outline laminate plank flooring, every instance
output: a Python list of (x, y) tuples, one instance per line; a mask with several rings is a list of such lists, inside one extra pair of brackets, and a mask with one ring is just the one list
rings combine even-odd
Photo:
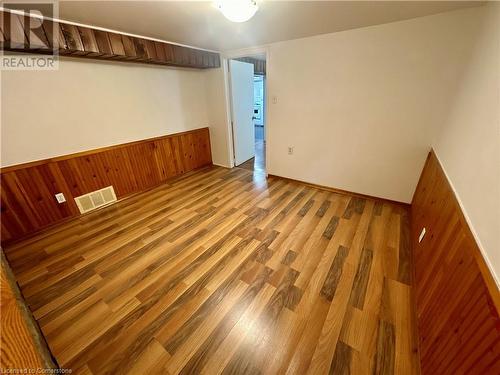
[(238, 168), (209, 167), (177, 178), (156, 188), (45, 231), (7, 248), (6, 254), (25, 298), (40, 326), (54, 357), (62, 368), (71, 368), (74, 373), (99, 374), (153, 373), (170, 374), (419, 374), (413, 312), (407, 208), (396, 204), (335, 193), (279, 178), (266, 179), (261, 174)]
[(266, 160), (266, 142), (262, 139), (256, 139), (254, 148), (255, 152), (255, 156), (237, 167), (245, 169), (252, 171), (256, 174), (258, 173), (265, 174)]

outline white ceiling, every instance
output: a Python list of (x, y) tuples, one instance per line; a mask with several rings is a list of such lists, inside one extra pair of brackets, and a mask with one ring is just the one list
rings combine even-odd
[(60, 1), (60, 19), (103, 27), (116, 30), (214, 50), (223, 51), (242, 48), (372, 25), (413, 18), (481, 4), (477, 1), (277, 1), (265, 0), (258, 1), (259, 10), (251, 20), (241, 24), (229, 22), (213, 5), (211, 1)]

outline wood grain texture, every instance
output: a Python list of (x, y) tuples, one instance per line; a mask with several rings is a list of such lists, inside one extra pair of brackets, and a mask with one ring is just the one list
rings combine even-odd
[(38, 321), (53, 353), (60, 365), (79, 373), (105, 374), (126, 373), (199, 374), (280, 374), (377, 373), (419, 374), (411, 305), (411, 284), (404, 283), (406, 267), (398, 273), (398, 259), (405, 250), (400, 243), (400, 225), (407, 225), (404, 207), (382, 201), (375, 210), (377, 201), (335, 193), (280, 178), (268, 178), (241, 168), (226, 169), (212, 166), (174, 178), (155, 188), (44, 231), (27, 240), (8, 246), (6, 252), (28, 304)]
[[(219, 53), (136, 37), (70, 24), (63, 22), (58, 22), (44, 19), (41, 27), (33, 29), (33, 33), (37, 35), (37, 38), (28, 38), (31, 34), (23, 29), (23, 17), (6, 11), (0, 11), (1, 26), (0, 31), (2, 38), (0, 46), (2, 50), (17, 52), (26, 52), (38, 54), (51, 54), (55, 51), (62, 55), (87, 58), (120, 60), (161, 65), (167, 65), (203, 69), (221, 67)], [(31, 18), (26, 16), (26, 22)]]
[[(415, 286), (422, 373), (427, 374), (489, 374), (500, 373), (500, 345), (499, 292), (468, 226), (452, 189), (435, 154), (431, 152), (428, 157), (413, 199), (411, 213), (412, 220), (411, 237), (415, 260)], [(422, 242), (417, 241), (423, 227), (427, 227), (427, 232)]]
[(0, 369), (4, 373), (10, 369), (29, 369), (33, 371), (43, 368), (54, 368), (46, 347), (42, 347), (37, 339), (41, 336), (34, 336), (33, 328), (28, 325), (34, 321), (28, 322), (27, 311), (25, 307), (23, 312), (21, 296), (13, 289), (16, 288), (15, 281), (9, 278), (9, 271), (5, 262), (5, 259), (2, 253), (1, 258), (0, 283), (0, 335), (1, 339), (0, 350)]
[[(65, 219), (79, 215), (79, 211), (74, 201), (74, 197), (112, 185), (118, 198), (149, 189), (171, 178), (212, 163), (208, 127), (187, 132), (88, 151), (10, 167), (1, 168), (1, 229), (2, 243), (17, 240), (36, 231)], [(65, 193), (66, 203), (58, 204), (53, 195), (60, 192)]]
[(410, 208), (410, 204), (369, 195), (358, 193), (336, 188), (334, 187), (316, 184), (305, 181), (290, 178), (272, 174), (267, 174), (271, 177), (275, 177), (297, 182), (313, 187), (341, 194), (348, 194), (351, 196), (363, 199), (370, 199), (374, 200), (378, 202), (376, 206), (375, 205), (375, 210), (378, 214), (379, 207), (384, 201), (390, 204), (399, 205), (406, 209)]

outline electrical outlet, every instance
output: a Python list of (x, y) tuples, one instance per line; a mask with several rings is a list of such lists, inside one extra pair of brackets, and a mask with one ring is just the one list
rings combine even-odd
[(273, 104), (277, 104), (278, 101), (277, 96), (273, 96), (272, 98), (272, 102)]
[(419, 236), (419, 238), (418, 242), (420, 243), (423, 239), (426, 233), (426, 228), (424, 227), (421, 232)]
[(55, 194), (55, 197), (58, 203), (62, 203), (66, 202), (66, 201), (65, 197), (63, 193), (57, 193), (59, 194)]
[(288, 155), (292, 155), (294, 152), (294, 147), (292, 146), (288, 146)]

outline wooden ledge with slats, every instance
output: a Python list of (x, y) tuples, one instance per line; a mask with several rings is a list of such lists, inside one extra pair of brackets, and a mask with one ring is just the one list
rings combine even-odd
[(64, 22), (47, 19), (43, 19), (40, 27), (28, 29), (25, 25), (29, 25), (31, 20), (40, 23), (40, 18), (24, 16), (6, 11), (0, 11), (0, 45), (2, 50), (14, 52), (26, 52), (34, 54), (51, 54), (55, 51), (60, 55), (86, 58), (133, 62), (201, 69), (220, 67), (220, 55), (216, 52), (193, 48), (160, 41), (82, 26)]

